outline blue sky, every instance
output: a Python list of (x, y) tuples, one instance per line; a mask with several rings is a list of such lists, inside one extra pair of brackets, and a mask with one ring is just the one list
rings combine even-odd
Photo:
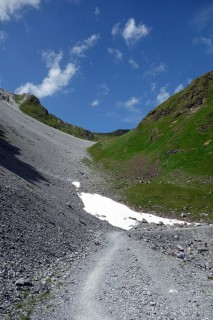
[(134, 128), (147, 113), (170, 96), (187, 86), (191, 80), (213, 69), (213, 1), (197, 0), (146, 0), (7, 0), (0, 0), (0, 86), (7, 90), (18, 93), (27, 92), (35, 94), (49, 111), (65, 121), (85, 128), (95, 132), (105, 132), (123, 128)]

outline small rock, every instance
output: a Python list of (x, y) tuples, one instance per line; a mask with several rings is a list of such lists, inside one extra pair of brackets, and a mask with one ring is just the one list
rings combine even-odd
[(183, 260), (187, 257), (186, 256), (185, 252), (180, 252), (175, 255), (180, 259), (184, 259)]
[(177, 245), (177, 249), (180, 251), (184, 251), (184, 249), (181, 245)]
[(143, 218), (141, 222), (142, 223), (147, 224), (148, 223), (146, 219)]
[(22, 278), (18, 279), (15, 283), (15, 285), (20, 287), (23, 286), (33, 286), (33, 285), (30, 279), (27, 279)]
[(208, 252), (208, 248), (204, 247), (206, 248), (200, 248), (198, 249), (198, 253)]
[(68, 202), (67, 205), (67, 207), (71, 208), (72, 210), (73, 208), (70, 202)]
[(156, 224), (159, 226), (163, 226), (165, 224), (161, 221), (160, 221)]

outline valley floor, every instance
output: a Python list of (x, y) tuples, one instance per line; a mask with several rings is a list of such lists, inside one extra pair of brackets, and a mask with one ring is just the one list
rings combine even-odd
[(139, 319), (177, 319), (181, 320), (190, 319), (197, 319), (208, 320), (212, 319), (213, 285), (212, 281), (208, 280), (206, 272), (195, 267), (187, 263), (180, 259), (163, 254), (157, 250), (153, 251), (146, 243), (128, 236), (125, 232), (114, 231), (107, 234), (105, 241), (100, 244), (101, 248), (87, 258), (80, 261), (75, 267), (76, 268), (66, 283), (66, 292), (61, 293), (57, 292), (53, 310), (39, 310), (32, 319), (46, 319), (61, 320), (70, 319), (81, 320), (92, 319), (96, 320), (104, 319), (108, 320)]
[(47, 320), (60, 320), (133, 319), (188, 319), (211, 320), (213, 312), (213, 234), (212, 226), (202, 226), (194, 228), (172, 228), (141, 223), (136, 229), (122, 231), (86, 213), (83, 209), (83, 204), (77, 193), (76, 186), (71, 183), (79, 180), (81, 187), (79, 192), (105, 194), (103, 179), (89, 169), (81, 162), (87, 155), (86, 149), (91, 143), (74, 138), (48, 127), (21, 113), (13, 102), (0, 101), (0, 275), (0, 319), (5, 320)]

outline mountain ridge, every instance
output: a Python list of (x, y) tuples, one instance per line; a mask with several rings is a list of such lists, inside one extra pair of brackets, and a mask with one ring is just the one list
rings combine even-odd
[(42, 122), (54, 128), (79, 138), (88, 140), (92, 141), (96, 141), (104, 139), (110, 139), (122, 135), (130, 130), (119, 129), (112, 132), (106, 133), (98, 133), (92, 132), (81, 127), (68, 123), (64, 121), (52, 114), (41, 104), (39, 99), (35, 96), (30, 94), (23, 94), (21, 95), (13, 94), (14, 100), (18, 105), (21, 111), (37, 120)]

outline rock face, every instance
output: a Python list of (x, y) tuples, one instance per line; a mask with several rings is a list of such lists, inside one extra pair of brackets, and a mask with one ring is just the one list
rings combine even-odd
[(10, 94), (5, 91), (4, 90), (0, 88), (0, 100), (8, 102), (10, 102)]

